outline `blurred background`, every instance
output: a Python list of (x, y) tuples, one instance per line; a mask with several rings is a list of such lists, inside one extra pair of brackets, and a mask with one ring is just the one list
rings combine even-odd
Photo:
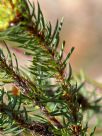
[[(73, 70), (78, 71), (81, 69), (83, 69), (90, 77), (95, 79), (100, 82), (102, 82), (102, 0), (39, 0), (39, 2), (41, 6), (41, 8), (44, 14), (46, 19), (51, 21), (53, 25), (54, 26), (56, 22), (56, 18), (61, 19), (61, 17), (64, 17), (64, 22), (61, 33), (61, 40), (65, 39), (67, 43), (66, 44), (65, 55), (69, 51), (72, 46), (76, 47), (75, 48), (75, 50), (71, 58), (71, 63)], [(37, 4), (37, 0), (31, 0), (33, 1)]]

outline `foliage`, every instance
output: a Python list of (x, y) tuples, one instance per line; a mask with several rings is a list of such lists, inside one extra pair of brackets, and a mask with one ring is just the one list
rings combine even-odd
[[(9, 9), (6, 4), (0, 1), (0, 7), (2, 3), (3, 10), (7, 8), (13, 18), (12, 19), (8, 18), (6, 11), (5, 14), (6, 20), (0, 17), (2, 24), (5, 22), (9, 23), (4, 28), (1, 24), (0, 40), (5, 46), (7, 50), (7, 54), (6, 56), (2, 49), (0, 51), (0, 81), (1, 85), (0, 96), (0, 126), (1, 130), (5, 133), (13, 133), (14, 135), (18, 135), (18, 133), (27, 133), (27, 132), (39, 134), (45, 136), (85, 136), (88, 134), (87, 125), (83, 125), (82, 121), (83, 119), (82, 107), (78, 100), (80, 86), (77, 85), (75, 81), (72, 77), (72, 69), (69, 63), (69, 74), (66, 74), (66, 66), (74, 49), (73, 46), (64, 60), (63, 57), (64, 49), (65, 45), (65, 41), (63, 41), (60, 51), (58, 51), (58, 47), (60, 40), (60, 33), (63, 22), (63, 17), (60, 23), (57, 19), (56, 26), (53, 32), (51, 23), (46, 22), (41, 11), (39, 3), (38, 4), (38, 10), (36, 14), (34, 3), (32, 4), (27, 0), (19, 1), (15, 4), (13, 0), (9, 0), (9, 4), (13, 3), (13, 8)], [(28, 67), (24, 67), (22, 71), (19, 67), (16, 55), (11, 53), (7, 45), (8, 40), (14, 42), (12, 43), (17, 43), (18, 47), (23, 49), (26, 56), (32, 56), (31, 65)], [(9, 90), (8, 88), (7, 93), (3, 87), (3, 86), (9, 84), (14, 88)], [(4, 102), (4, 95), (6, 95), (8, 101)], [(0, 8), (0, 16), (2, 12), (2, 8)], [(91, 136), (95, 133), (93, 132), (89, 135)], [(13, 57), (15, 60), (15, 66), (14, 64)]]

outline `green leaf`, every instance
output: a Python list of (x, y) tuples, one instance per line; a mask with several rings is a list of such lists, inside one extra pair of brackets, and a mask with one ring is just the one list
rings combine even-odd
[(62, 69), (64, 69), (65, 68), (68, 61), (74, 50), (74, 48), (73, 46), (65, 59), (62, 64)]
[(94, 136), (96, 128), (96, 126), (93, 131), (90, 135), (90, 136)]
[(65, 41), (63, 41), (61, 48), (58, 55), (58, 61), (60, 62), (63, 56), (63, 54), (65, 46)]
[(69, 74), (67, 80), (68, 83), (71, 79), (72, 75), (72, 69), (70, 63), (69, 64)]

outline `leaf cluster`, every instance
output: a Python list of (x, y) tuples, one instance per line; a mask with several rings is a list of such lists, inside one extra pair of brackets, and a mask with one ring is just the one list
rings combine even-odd
[[(1, 100), (0, 98), (1, 104), (0, 110), (1, 116), (1, 126), (6, 123), (7, 124), (11, 123), (11, 127), (6, 127), (7, 125), (2, 128), (5, 132), (13, 132), (16, 134), (26, 129), (30, 131), (31, 130), (38, 133), (42, 135), (57, 136), (67, 136), (71, 135), (76, 136), (85, 136), (87, 132), (87, 127), (84, 128), (82, 123), (83, 115), (82, 117), (81, 107), (78, 101), (79, 88), (76, 83), (72, 84), (71, 79), (72, 81), (72, 69), (69, 63), (69, 72), (70, 73), (66, 74), (66, 68), (70, 58), (70, 57), (73, 52), (74, 48), (73, 46), (64, 60), (63, 56), (65, 47), (65, 41), (62, 42), (60, 50), (59, 48), (60, 38), (60, 32), (62, 27), (63, 19), (60, 21), (57, 20), (54, 30), (52, 30), (52, 26), (50, 22), (45, 21), (43, 14), (38, 3), (37, 13), (36, 14), (34, 3), (32, 4), (27, 0), (25, 0), (20, 3), (19, 7), (21, 12), (18, 18), (15, 15), (15, 19), (11, 22), (15, 24), (4, 31), (0, 31), (0, 40), (3, 41), (6, 46), (7, 52), (7, 57), (3, 52), (1, 48), (0, 53), (0, 75), (2, 83), (6, 84), (8, 78), (8, 82), (12, 83), (18, 87), (21, 92), (20, 96), (9, 95), (8, 91), (6, 94), (10, 98), (8, 106), (4, 104), (3, 99), (4, 91), (1, 91)], [(14, 66), (11, 53), (7, 45), (6, 45), (7, 41), (11, 41), (18, 44), (18, 48), (22, 48), (26, 56), (31, 56), (31, 64), (29, 67), (25, 67), (21, 70), (19, 67), (16, 55), (13, 55), (15, 59), (16, 65)], [(41, 113), (41, 115), (37, 117), (40, 119), (40, 123), (34, 120), (35, 118), (29, 120), (27, 109), (29, 107), (24, 107), (20, 111), (20, 106), (24, 101), (22, 101), (21, 96), (25, 97), (25, 102), (29, 100), (33, 106), (38, 106)], [(41, 118), (46, 120), (45, 124), (41, 124)], [(27, 105), (31, 105), (28, 102)], [(17, 104), (19, 108), (17, 110)], [(20, 104), (18, 104), (19, 100)]]

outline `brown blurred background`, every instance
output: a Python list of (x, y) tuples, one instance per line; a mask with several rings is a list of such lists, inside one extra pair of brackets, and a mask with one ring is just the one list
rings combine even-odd
[[(102, 52), (101, 54), (102, 46), (102, 0), (39, 0), (39, 2), (41, 6), (41, 8), (47, 20), (50, 20), (54, 26), (56, 22), (56, 18), (61, 19), (61, 17), (64, 17), (64, 23), (61, 34), (61, 40), (65, 39), (67, 41), (65, 53), (66, 55), (68, 51), (73, 45), (76, 48), (71, 58), (71, 62), (73, 69), (74, 70), (78, 71), (81, 69), (82, 69), (91, 77), (98, 80), (98, 81), (102, 81), (101, 76), (102, 78), (102, 69), (101, 71), (102, 65)], [(31, 0), (33, 1), (37, 2), (37, 0)]]

